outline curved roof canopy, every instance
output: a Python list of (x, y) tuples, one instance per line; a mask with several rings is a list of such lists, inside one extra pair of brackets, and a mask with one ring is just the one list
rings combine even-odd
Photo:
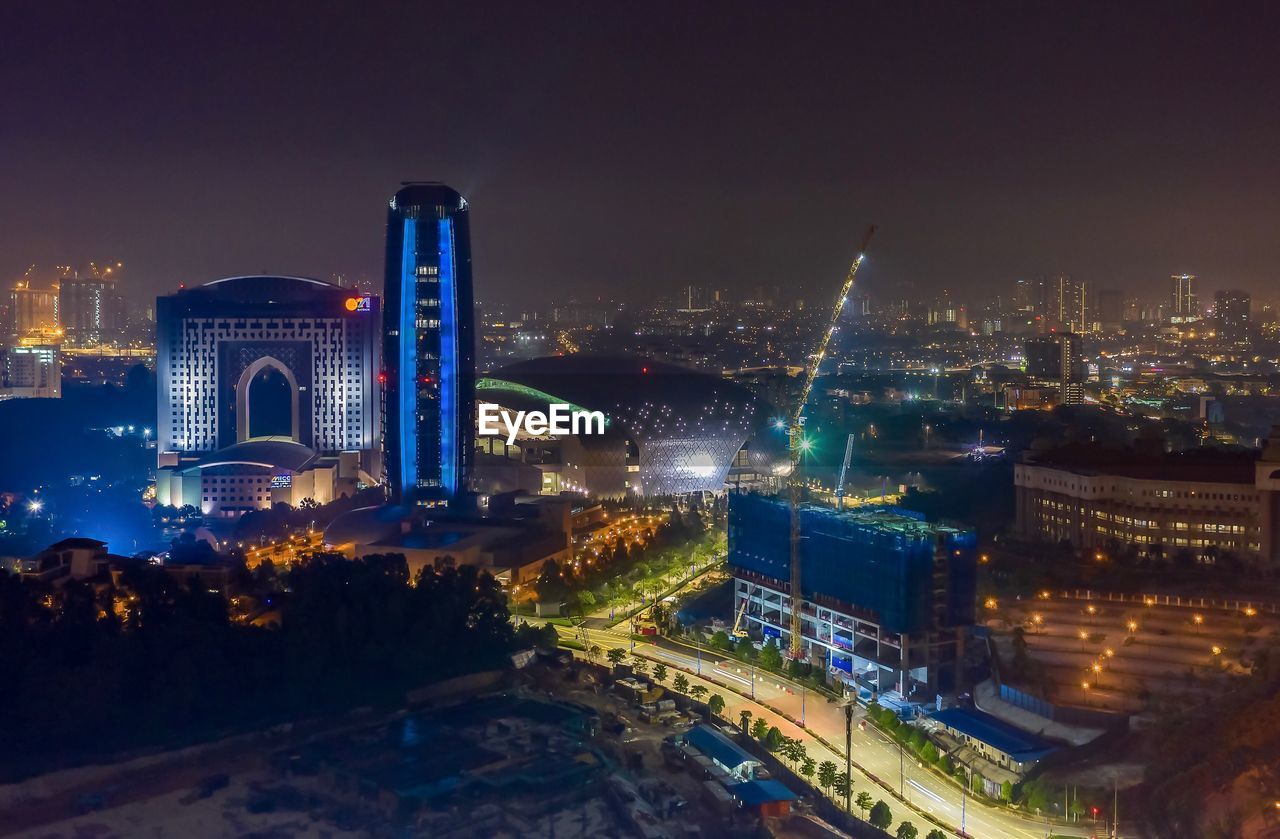
[(317, 455), (312, 449), (287, 437), (276, 436), (253, 438), (208, 454), (195, 464), (195, 468), (203, 469), (216, 466), (233, 465), (249, 465), (267, 468), (282, 468), (295, 472), (302, 471)]

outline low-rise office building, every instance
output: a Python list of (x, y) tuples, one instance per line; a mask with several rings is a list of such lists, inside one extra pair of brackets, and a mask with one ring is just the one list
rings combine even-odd
[(1277, 426), (1262, 452), (1202, 450), (1174, 453), (1106, 449), (1098, 446), (1079, 444), (1027, 455), (1015, 468), (1017, 531), (1023, 538), (1070, 543), (1078, 549), (1100, 551), (1131, 550), (1144, 557), (1167, 559), (1189, 556), (1200, 562), (1215, 562), (1227, 556), (1271, 566), (1280, 561), (1280, 430)]

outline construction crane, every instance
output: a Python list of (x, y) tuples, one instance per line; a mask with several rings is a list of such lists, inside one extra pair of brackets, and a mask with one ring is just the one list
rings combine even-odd
[(839, 510), (843, 510), (843, 501), (846, 476), (850, 463), (855, 440), (855, 434), (851, 432), (848, 436), (844, 455), (835, 491), (837, 508)]
[(790, 467), (788, 482), (790, 514), (790, 593), (791, 600), (789, 656), (794, 660), (802, 659), (802, 578), (800, 558), (799, 465), (802, 454), (808, 450), (810, 444), (803, 434), (804, 420), (803, 413), (819, 369), (834, 333), (838, 327), (841, 315), (876, 228), (873, 224), (867, 230), (858, 253), (850, 267), (842, 287), (836, 299), (827, 328), (822, 333), (815, 353), (809, 358), (787, 430)]

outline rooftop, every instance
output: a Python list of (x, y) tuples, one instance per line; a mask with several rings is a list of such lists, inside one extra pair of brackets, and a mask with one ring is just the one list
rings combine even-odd
[(1021, 762), (1036, 760), (1053, 751), (1056, 747), (997, 718), (981, 711), (961, 708), (950, 708), (932, 714), (930, 718), (941, 724), (987, 744)]
[(1060, 469), (1082, 475), (1111, 475), (1143, 480), (1254, 484), (1258, 451), (1250, 449), (1202, 448), (1172, 453), (1148, 453), (1129, 448), (1116, 448), (1087, 443), (1072, 443), (1029, 456), (1026, 462), (1031, 465)]

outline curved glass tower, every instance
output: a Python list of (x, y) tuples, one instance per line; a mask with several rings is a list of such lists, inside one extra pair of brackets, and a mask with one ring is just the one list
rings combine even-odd
[(434, 504), (449, 501), (466, 491), (473, 456), (475, 367), (473, 298), (467, 202), (458, 192), (440, 183), (409, 183), (399, 190), (390, 201), (387, 226), (384, 301), (384, 458), (384, 478), (393, 502)]

